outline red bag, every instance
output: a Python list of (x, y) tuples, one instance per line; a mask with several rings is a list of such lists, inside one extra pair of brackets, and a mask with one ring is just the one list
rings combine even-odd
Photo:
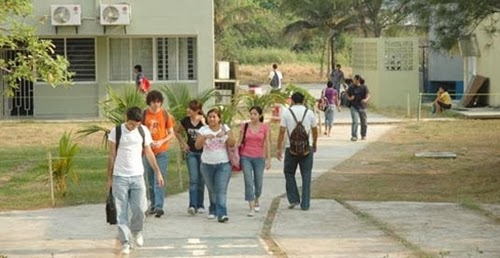
[(141, 92), (146, 93), (149, 91), (150, 87), (150, 82), (147, 77), (143, 76), (142, 75), (140, 87)]

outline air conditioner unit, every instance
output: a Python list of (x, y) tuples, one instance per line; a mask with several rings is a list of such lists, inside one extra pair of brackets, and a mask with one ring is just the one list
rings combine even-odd
[(131, 16), (131, 9), (130, 5), (126, 4), (100, 4), (100, 21), (101, 25), (126, 25), (130, 24)]
[(51, 5), (51, 24), (54, 26), (72, 26), (81, 25), (81, 5)]

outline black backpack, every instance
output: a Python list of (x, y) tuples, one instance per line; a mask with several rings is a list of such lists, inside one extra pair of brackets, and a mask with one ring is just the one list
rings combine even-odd
[[(116, 140), (115, 147), (116, 153), (117, 153), (120, 140), (122, 132), (121, 127), (121, 125), (117, 125), (119, 126), (116, 126)], [(141, 125), (138, 128), (140, 134), (141, 134), (143, 142), (142, 141), (142, 145), (144, 148), (145, 140), (145, 134), (144, 130)]]
[(307, 156), (310, 152), (309, 135), (305, 128), (303, 124), (304, 119), (308, 110), (306, 107), (304, 114), (301, 121), (299, 122), (291, 108), (289, 108), (290, 112), (292, 115), (296, 123), (296, 126), (289, 135), (290, 149), (290, 153), (295, 156)]
[(270, 82), (270, 86), (275, 88), (279, 87), (279, 77), (276, 71), (274, 71), (274, 75), (271, 80)]

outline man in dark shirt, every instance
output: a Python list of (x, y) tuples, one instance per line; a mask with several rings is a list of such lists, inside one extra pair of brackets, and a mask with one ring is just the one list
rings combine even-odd
[(347, 94), (347, 98), (350, 102), (350, 106), (352, 122), (351, 133), (351, 141), (358, 141), (357, 132), (359, 123), (358, 120), (361, 122), (361, 139), (364, 140), (366, 139), (367, 127), (367, 118), (366, 111), (367, 103), (371, 96), (367, 86), (364, 83), (364, 79), (359, 75), (355, 75), (353, 79), (353, 85), (348, 89)]

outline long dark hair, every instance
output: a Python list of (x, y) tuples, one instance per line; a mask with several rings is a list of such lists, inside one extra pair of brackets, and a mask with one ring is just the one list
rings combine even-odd
[(254, 106), (250, 108), (249, 111), (250, 113), (253, 110), (257, 111), (259, 115), (259, 121), (262, 122), (264, 121), (263, 113), (263, 109), (259, 106)]
[(364, 84), (365, 82), (365, 80), (358, 74), (357, 74), (353, 77), (358, 81), (359, 81), (360, 84)]
[(202, 104), (197, 100), (191, 100), (188, 105), (188, 108), (196, 112), (200, 115), (204, 115), (203, 112), (202, 108)]

